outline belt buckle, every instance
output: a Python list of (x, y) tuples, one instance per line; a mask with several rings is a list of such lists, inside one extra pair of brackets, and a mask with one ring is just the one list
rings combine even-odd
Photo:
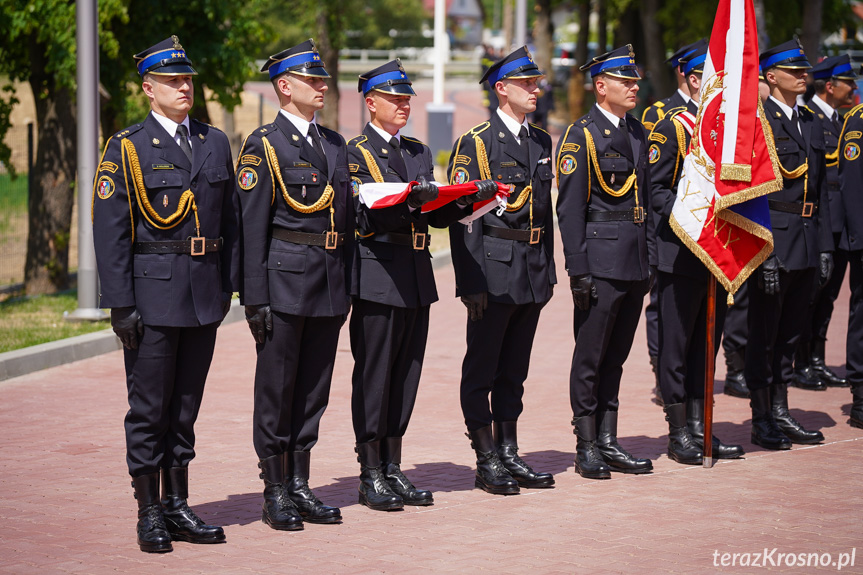
[(413, 233), (413, 249), (418, 251), (426, 249), (427, 244), (427, 233)]
[(334, 231), (326, 232), (325, 245), (325, 249), (330, 250), (335, 249), (338, 245), (338, 233)]
[(643, 207), (637, 206), (633, 208), (633, 223), (644, 223), (644, 211)]
[(191, 247), (190, 252), (192, 256), (197, 256), (204, 255), (206, 250), (205, 237), (191, 237)]
[(540, 242), (541, 236), (542, 228), (530, 228), (529, 244), (533, 245)]
[(814, 206), (815, 206), (813, 202), (803, 202), (802, 217), (807, 218), (812, 218), (814, 211)]

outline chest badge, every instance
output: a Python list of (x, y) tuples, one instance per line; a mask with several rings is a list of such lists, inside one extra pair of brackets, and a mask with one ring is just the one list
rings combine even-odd
[(168, 207), (169, 201), (167, 194), (163, 196), (163, 200), (162, 203), (163, 207)]
[(158, 145), (160, 144), (160, 140), (157, 138), (153, 138), (152, 141), (153, 145)]
[(307, 194), (307, 189), (305, 185), (303, 185), (302, 188), (301, 194), (303, 198), (306, 198)]
[(610, 183), (613, 185), (615, 182), (615, 175), (613, 172), (610, 179)]
[(312, 183), (317, 183), (318, 179), (318, 177), (317, 173), (312, 173), (311, 177), (312, 179)]

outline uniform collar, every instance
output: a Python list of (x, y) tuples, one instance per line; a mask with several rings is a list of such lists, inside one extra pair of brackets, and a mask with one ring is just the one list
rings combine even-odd
[(152, 114), (154, 118), (165, 130), (172, 138), (176, 139), (177, 127), (181, 124), (185, 126), (191, 137), (190, 123), (188, 115), (184, 118), (182, 122), (179, 124), (168, 118), (152, 110)]
[(595, 108), (599, 110), (613, 126), (618, 127), (620, 126), (620, 121), (625, 119), (617, 116), (596, 103)]
[(396, 138), (400, 142), (400, 131), (393, 135), (389, 133), (370, 122), (368, 124), (385, 142), (389, 143), (392, 138)]
[(683, 100), (685, 104), (689, 104), (688, 103), (691, 99), (691, 97), (685, 94), (682, 90), (678, 88), (677, 92)]
[(823, 112), (828, 119), (832, 120), (834, 114), (836, 110), (822, 99), (816, 94), (813, 96), (811, 101), (819, 107)]
[(295, 127), (303, 137), (308, 137), (309, 133), (309, 128), (311, 124), (316, 124), (315, 118), (310, 122), (300, 117), (290, 113), (283, 109), (280, 109), (280, 113), (284, 115)]
[(520, 124), (518, 121), (502, 111), (498, 108), (496, 111), (499, 117), (500, 117), (504, 124), (516, 139), (518, 139), (520, 130), (523, 126), (530, 133), (526, 117), (524, 122)]
[[(792, 117), (792, 113), (797, 111), (797, 104), (792, 108), (788, 106), (771, 95), (768, 97), (776, 104), (777, 104), (790, 121)], [(799, 118), (799, 112), (798, 115)]]

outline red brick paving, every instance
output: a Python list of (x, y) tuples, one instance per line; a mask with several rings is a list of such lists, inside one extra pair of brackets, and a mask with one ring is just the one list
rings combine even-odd
[[(656, 472), (643, 476), (614, 475), (610, 481), (586, 480), (573, 471), (574, 438), (569, 421), (568, 372), (572, 347), (570, 298), (564, 285), (543, 312), (534, 349), (519, 435), (525, 460), (557, 475), (554, 490), (525, 490), (519, 496), (495, 496), (473, 489), (473, 457), (459, 410), (458, 383), (464, 344), (465, 311), (454, 294), (452, 269), (436, 270), (441, 301), (433, 306), (426, 367), (413, 420), (405, 441), (405, 470), (418, 486), (435, 491), (435, 506), (377, 513), (357, 504), (357, 472), (350, 415), (350, 353), (346, 329), (342, 333), (329, 408), (322, 421), (320, 441), (313, 451), (311, 486), (326, 503), (342, 507), (343, 525), (307, 525), (303, 532), (276, 532), (260, 522), (261, 488), (251, 436), (254, 347), (246, 326), (240, 323), (222, 328), (198, 424), (198, 456), (190, 467), (192, 506), (205, 520), (225, 526), (228, 544), (207, 547), (176, 542), (173, 554), (151, 555), (140, 552), (135, 542), (135, 504), (126, 471), (122, 420), (127, 408), (120, 351), (0, 383), (0, 573), (65, 573), (154, 572), (164, 567), (184, 573), (257, 573), (294, 570), (341, 573), (462, 572), (615, 573), (701, 573), (714, 568), (714, 553), (754, 553), (776, 548), (778, 553), (850, 553), (857, 546), (856, 563), (842, 572), (863, 572), (863, 506), (858, 496), (863, 480), (861, 450), (863, 431), (846, 425), (851, 396), (846, 388), (818, 392), (790, 391), (791, 412), (807, 426), (823, 430), (825, 444), (772, 453), (750, 445), (748, 402), (718, 394), (715, 407), (716, 431), (725, 441), (742, 443), (747, 451), (745, 460), (718, 462), (713, 469), (678, 465), (665, 456), (666, 425), (660, 408), (649, 401), (653, 381), (647, 359), (643, 321), (625, 369), (621, 397), (620, 438), (636, 455), (653, 458)], [(829, 365), (842, 365), (849, 293), (846, 285), (838, 303), (827, 352)], [(778, 566), (772, 570), (805, 572), (813, 569)], [(744, 574), (762, 570), (754, 567), (727, 568)], [(719, 366), (717, 390), (724, 374)]]

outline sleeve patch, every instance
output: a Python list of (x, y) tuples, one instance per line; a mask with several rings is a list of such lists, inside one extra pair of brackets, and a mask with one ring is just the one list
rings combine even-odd
[(667, 140), (667, 137), (659, 133), (655, 132), (651, 132), (650, 136), (649, 134), (648, 140), (658, 142), (661, 144), (665, 144)]
[(113, 194), (115, 190), (115, 186), (113, 180), (108, 176), (101, 176), (97, 182), (96, 187), (96, 193), (100, 199), (104, 200), (109, 198)]
[(559, 173), (562, 174), (567, 175), (573, 172), (577, 167), (577, 162), (574, 156), (568, 154), (561, 157), (559, 168)]
[(657, 145), (654, 144), (649, 147), (648, 158), (650, 163), (653, 164), (657, 162), (660, 158), (660, 151)]
[(454, 165), (455, 164), (461, 164), (468, 165), (471, 163), (471, 159), (469, 156), (460, 154), (455, 157)]
[(253, 166), (257, 166), (261, 164), (262, 158), (251, 154), (247, 154), (242, 156), (240, 160), (240, 164), (248, 164)]
[(357, 173), (359, 170), (359, 164), (349, 163), (348, 165), (350, 173)]
[(243, 190), (248, 191), (254, 188), (258, 182), (258, 177), (256, 171), (250, 167), (243, 167), (237, 175), (238, 186)]
[(860, 154), (860, 146), (854, 142), (850, 142), (845, 146), (843, 154), (846, 160), (852, 161), (857, 159)]
[(847, 141), (852, 139), (856, 139), (860, 138), (863, 133), (860, 132), (862, 131), (851, 131), (846, 134), (844, 138)]
[(570, 143), (566, 143), (562, 145), (561, 150), (562, 153), (569, 152), (577, 153), (580, 148), (580, 144)]
[(99, 172), (106, 171), (114, 173), (118, 170), (118, 165), (112, 162), (108, 161), (103, 161), (100, 165), (98, 170)]
[(455, 169), (453, 173), (452, 180), (453, 184), (461, 184), (465, 183), (469, 181), (469, 175), (466, 169), (460, 167)]
[(351, 177), (351, 188), (353, 196), (356, 197), (360, 194), (360, 186), (362, 185), (362, 181), (357, 177)]

